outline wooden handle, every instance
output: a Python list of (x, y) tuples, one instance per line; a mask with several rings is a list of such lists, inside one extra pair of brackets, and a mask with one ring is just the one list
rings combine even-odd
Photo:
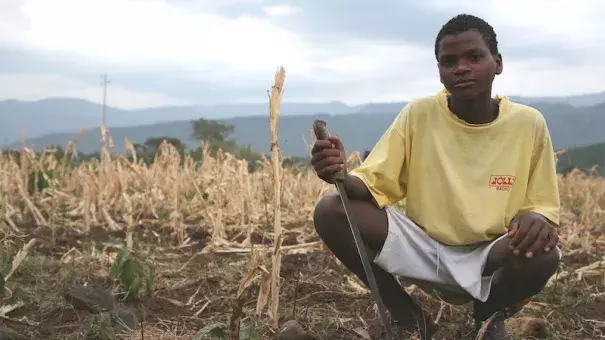
[(314, 125), (313, 123), (313, 128), (315, 135), (318, 140), (327, 140), (330, 136), (330, 135), (327, 129), (327, 124), (325, 121), (321, 120), (315, 120)]
[[(321, 120), (315, 120), (313, 127), (314, 133), (317, 139), (320, 140), (327, 140), (330, 136), (330, 135), (327, 128), (327, 124), (325, 121)], [(339, 171), (333, 175), (333, 180), (336, 181), (344, 181), (345, 177), (345, 173), (343, 171)]]

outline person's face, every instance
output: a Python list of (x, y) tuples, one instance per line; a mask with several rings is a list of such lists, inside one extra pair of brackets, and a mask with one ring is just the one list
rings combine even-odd
[(438, 46), (438, 67), (441, 81), (447, 90), (452, 96), (467, 99), (471, 99), (491, 90), (492, 83), (496, 75), (502, 73), (502, 58), (500, 54), (494, 55), (491, 53), (483, 37), (479, 32), (472, 30), (453, 35), (447, 35), (442, 38)]

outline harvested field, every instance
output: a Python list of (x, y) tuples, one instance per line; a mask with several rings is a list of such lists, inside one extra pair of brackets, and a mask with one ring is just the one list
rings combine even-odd
[[(227, 154), (205, 155), (203, 164), (194, 164), (191, 159), (182, 159), (169, 144), (160, 149), (156, 162), (148, 166), (118, 155), (98, 161), (70, 166), (67, 161), (48, 154), (36, 155), (24, 149), (18, 159), (6, 156), (0, 157), (1, 271), (8, 281), (0, 309), (1, 322), (0, 339), (11, 330), (29, 339), (217, 339), (239, 328), (239, 339), (269, 339), (275, 337), (268, 314), (270, 304), (271, 254), (273, 250), (274, 189), (272, 164), (265, 159), (259, 171), (249, 174), (246, 162)], [(312, 209), (319, 198), (332, 190), (306, 169), (284, 168), (281, 185), (281, 220), (283, 229), (279, 300), (277, 322), (295, 318), (316, 339), (362, 339), (375, 336), (380, 324), (369, 293), (318, 241), (311, 224)], [(575, 172), (560, 178), (562, 205), (564, 262), (549, 288), (536, 298), (511, 325), (522, 338), (567, 339), (595, 339), (603, 337), (605, 329), (605, 241), (603, 221), (605, 202), (605, 180)], [(442, 304), (412, 287), (407, 287), (438, 320), (442, 329), (436, 339), (471, 339), (470, 308)], [(349, 160), (352, 167), (359, 161), (355, 152)], [(122, 323), (135, 329), (130, 332)]]

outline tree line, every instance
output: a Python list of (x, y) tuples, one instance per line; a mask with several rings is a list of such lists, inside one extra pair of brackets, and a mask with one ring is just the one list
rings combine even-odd
[[(235, 140), (231, 138), (234, 130), (234, 125), (201, 118), (191, 122), (191, 138), (198, 141), (204, 141), (208, 143), (211, 155), (215, 156), (216, 152), (220, 149), (233, 155), (238, 158), (248, 160), (249, 170), (254, 171), (262, 157), (262, 153), (253, 150), (250, 145), (238, 145)], [(559, 173), (567, 173), (574, 169), (579, 169), (587, 173), (603, 176), (605, 172), (605, 143), (600, 143), (569, 148), (558, 156), (557, 169)], [(139, 160), (148, 164), (153, 162), (161, 144), (165, 141), (175, 147), (182, 156), (187, 154), (196, 161), (201, 161), (203, 154), (201, 146), (191, 149), (179, 138), (171, 136), (159, 136), (149, 138), (141, 143), (133, 144)], [(309, 167), (309, 160), (305, 157), (289, 157), (283, 161), (284, 166), (295, 166)], [(100, 152), (91, 153), (89, 154), (78, 152), (77, 157), (70, 157), (70, 163), (86, 162), (96, 158), (100, 160)], [(56, 157), (63, 158), (66, 150), (61, 146), (50, 146), (46, 149), (52, 150)], [(16, 158), (20, 154), (19, 150), (2, 150), (5, 154), (11, 152)], [(369, 151), (365, 150), (361, 159), (366, 158)]]
[[(219, 149), (229, 153), (240, 159), (247, 159), (250, 171), (256, 170), (263, 154), (253, 150), (249, 144), (243, 145), (238, 145), (235, 140), (231, 138), (234, 128), (232, 124), (221, 123), (216, 121), (201, 118), (191, 122), (192, 128), (191, 138), (198, 141), (205, 141), (209, 146), (209, 152), (211, 156), (215, 156)], [(188, 148), (186, 143), (177, 137), (167, 136), (157, 136), (146, 139), (143, 143), (135, 143), (133, 145), (137, 155), (137, 159), (147, 164), (152, 164), (164, 140), (178, 150), (181, 156), (187, 155), (191, 157), (196, 161), (202, 161), (203, 153), (201, 146), (191, 149)], [(69, 157), (70, 164), (85, 162), (95, 159), (100, 159), (100, 152), (88, 153), (77, 152), (77, 157)], [(302, 157), (289, 157), (283, 161), (284, 166), (303, 165), (307, 164), (309, 159)], [(47, 152), (51, 152), (58, 158), (63, 158), (65, 154), (65, 148), (59, 145), (53, 145), (46, 148)], [(19, 150), (3, 150), (4, 155), (10, 153), (14, 156), (18, 158), (20, 154)], [(132, 161), (132, 156), (128, 156)]]

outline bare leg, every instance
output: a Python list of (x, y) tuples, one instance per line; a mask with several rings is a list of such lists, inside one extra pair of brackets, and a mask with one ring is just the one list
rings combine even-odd
[[(474, 305), (476, 321), (484, 321), (497, 311), (519, 304), (537, 294), (544, 288), (549, 279), (557, 270), (559, 263), (559, 257), (556, 249), (546, 252), (541, 252), (535, 255), (532, 259), (528, 259), (522, 255), (514, 255), (508, 249), (509, 238), (504, 238), (494, 245), (488, 256), (487, 263), (484, 272), (485, 276), (494, 275), (490, 294), (486, 302), (475, 301)], [(496, 318), (486, 333), (485, 339), (500, 339), (505, 333), (504, 321), (506, 317), (505, 314)]]
[[(368, 286), (363, 267), (339, 196), (333, 195), (324, 197), (315, 208), (314, 217), (314, 223), (317, 232), (327, 246), (341, 262)], [(387, 218), (386, 211), (377, 207), (370, 203), (351, 200), (351, 209), (357, 220), (361, 235), (367, 246), (368, 255), (372, 261), (378, 252), (382, 249), (388, 233)], [(372, 267), (384, 304), (398, 322), (408, 331), (414, 331), (415, 319), (414, 311), (406, 305), (407, 294), (394, 276), (384, 270), (372, 262)]]

